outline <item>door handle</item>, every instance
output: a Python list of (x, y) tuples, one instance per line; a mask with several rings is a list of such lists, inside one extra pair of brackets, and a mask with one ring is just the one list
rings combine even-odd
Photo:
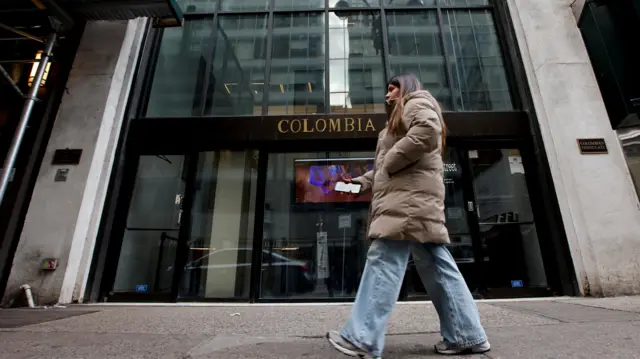
[(475, 208), (473, 201), (468, 201), (467, 204), (468, 207), (467, 208), (469, 212), (474, 212), (474, 206)]
[(179, 206), (178, 207), (178, 212), (177, 225), (180, 226), (183, 212), (183, 204), (184, 196), (181, 194), (176, 194), (175, 205)]

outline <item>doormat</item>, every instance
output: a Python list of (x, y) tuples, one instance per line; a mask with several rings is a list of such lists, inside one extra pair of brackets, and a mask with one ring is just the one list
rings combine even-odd
[(96, 310), (91, 311), (87, 310), (75, 310), (51, 308), (52, 309), (0, 309), (0, 329), (18, 328), (24, 326), (43, 323), (82, 315), (99, 312)]

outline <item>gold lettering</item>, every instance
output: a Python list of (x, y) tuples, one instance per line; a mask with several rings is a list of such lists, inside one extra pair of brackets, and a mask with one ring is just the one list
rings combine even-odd
[(341, 132), (340, 120), (339, 118), (334, 120), (334, 119), (329, 118), (330, 127), (329, 131), (332, 132)]
[(370, 130), (369, 129), (370, 127), (372, 132), (373, 131), (375, 132), (376, 130), (371, 119), (368, 119), (365, 130), (365, 132)]
[[(291, 132), (296, 133), (300, 132), (302, 127), (301, 121), (297, 119), (291, 121), (291, 125), (290, 126)], [(293, 127), (295, 126), (293, 125), (297, 125), (297, 129)]]
[(345, 118), (345, 131), (352, 132), (353, 132), (355, 128), (354, 125), (355, 122), (353, 118)]
[(312, 126), (310, 129), (308, 126), (308, 119), (304, 119), (303, 122), (303, 132), (310, 133), (311, 133), (315, 132)]
[[(319, 132), (325, 132), (325, 131), (327, 127), (327, 123), (325, 119), (321, 118), (315, 122), (315, 129)], [(322, 127), (320, 127), (320, 124), (322, 124)]]
[[(282, 134), (293, 133), (339, 132), (376, 132), (377, 130), (373, 120), (370, 118), (356, 118), (346, 117), (344, 118), (316, 118), (282, 119), (277, 122), (277, 131)], [(586, 141), (581, 144), (583, 148), (589, 148), (603, 146), (602, 144), (594, 141)], [(388, 120), (385, 125), (388, 125)]]
[(284, 134), (285, 133), (289, 132), (289, 130), (288, 129), (284, 129), (283, 126), (284, 125), (289, 123), (289, 120), (282, 120), (278, 122), (277, 127), (279, 132)]

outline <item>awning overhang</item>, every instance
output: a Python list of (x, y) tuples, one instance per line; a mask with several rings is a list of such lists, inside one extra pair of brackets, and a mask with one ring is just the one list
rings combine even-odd
[(153, 18), (156, 23), (160, 23), (166, 26), (182, 26), (184, 13), (179, 0), (30, 0), (0, 0), (0, 23), (18, 29), (42, 29), (45, 34), (51, 29), (58, 31), (70, 30), (78, 22), (104, 20), (108, 21), (129, 20), (141, 17)]
[[(170, 19), (178, 23), (182, 23), (183, 17), (183, 10), (177, 0), (58, 0), (59, 4), (68, 10), (73, 17), (85, 20), (128, 20), (140, 17), (146, 17), (160, 19)], [(52, 2), (55, 0), (39, 0), (42, 1)]]

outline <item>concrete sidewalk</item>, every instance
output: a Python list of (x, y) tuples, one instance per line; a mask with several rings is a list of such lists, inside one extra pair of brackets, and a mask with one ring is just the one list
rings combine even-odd
[[(350, 305), (334, 305), (166, 306), (113, 306), (81, 305), (63, 309), (30, 310), (26, 309), (0, 309), (0, 359), (35, 358), (188, 358), (193, 359), (216, 358), (277, 358), (282, 359), (345, 358), (330, 348), (322, 336), (328, 330), (340, 327), (349, 313)], [(640, 296), (608, 299), (559, 299), (520, 301), (492, 301), (479, 303), (482, 317), (494, 349), (485, 355), (469, 356), (479, 358), (640, 358)], [(431, 345), (439, 340), (437, 315), (430, 303), (400, 303), (394, 313), (390, 325), (384, 358), (436, 358)]]

